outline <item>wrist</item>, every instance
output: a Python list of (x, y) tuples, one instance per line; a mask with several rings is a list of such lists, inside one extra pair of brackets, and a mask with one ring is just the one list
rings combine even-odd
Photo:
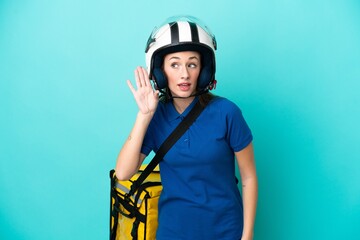
[(154, 114), (155, 113), (151, 111), (144, 113), (142, 111), (138, 111), (137, 115), (141, 117), (145, 117), (144, 118), (148, 117), (152, 117)]
[(154, 112), (142, 113), (140, 110), (137, 114), (137, 120), (140, 120), (142, 122), (150, 122), (154, 114)]
[(251, 236), (252, 237), (248, 236), (242, 236), (241, 240), (253, 240), (253, 237)]
[(243, 234), (241, 240), (253, 240), (253, 232), (243, 232)]

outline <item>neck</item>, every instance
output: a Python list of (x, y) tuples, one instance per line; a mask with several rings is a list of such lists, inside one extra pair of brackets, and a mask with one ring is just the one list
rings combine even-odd
[(191, 104), (195, 97), (191, 97), (187, 98), (174, 98), (173, 100), (173, 104), (175, 108), (179, 114), (183, 113), (187, 107)]

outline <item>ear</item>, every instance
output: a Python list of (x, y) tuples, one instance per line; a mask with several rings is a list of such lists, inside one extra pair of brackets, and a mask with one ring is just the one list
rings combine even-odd
[(163, 71), (161, 68), (154, 68), (153, 71), (153, 77), (156, 83), (157, 89), (158, 90), (166, 88), (167, 84), (168, 86), (167, 79)]

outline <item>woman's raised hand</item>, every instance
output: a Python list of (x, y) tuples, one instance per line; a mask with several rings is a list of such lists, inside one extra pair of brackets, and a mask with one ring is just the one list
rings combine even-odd
[(134, 88), (130, 80), (127, 80), (127, 83), (133, 95), (138, 106), (140, 112), (144, 114), (153, 113), (155, 112), (159, 99), (159, 92), (158, 90), (154, 90), (150, 82), (148, 74), (146, 70), (142, 67), (137, 67), (135, 70), (135, 75), (136, 85), (137, 89)]

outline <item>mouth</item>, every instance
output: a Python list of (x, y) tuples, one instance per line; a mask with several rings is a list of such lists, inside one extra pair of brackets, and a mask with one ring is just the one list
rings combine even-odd
[(179, 87), (181, 91), (188, 91), (190, 88), (191, 84), (189, 83), (180, 83), (182, 84), (178, 84), (178, 88)]

